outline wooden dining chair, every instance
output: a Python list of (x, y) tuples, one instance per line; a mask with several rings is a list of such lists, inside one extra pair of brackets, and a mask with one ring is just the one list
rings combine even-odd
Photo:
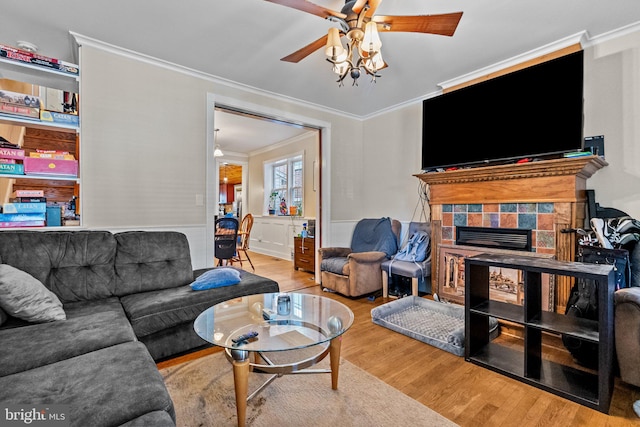
[[(255, 267), (253, 265), (248, 253), (250, 240), (250, 234), (253, 224), (254, 219), (252, 214), (248, 213), (243, 217), (240, 227), (238, 235), (236, 252), (235, 256), (231, 260), (231, 265), (235, 262), (239, 262), (242, 269), (242, 261), (248, 261), (251, 266), (253, 271), (255, 271)], [(242, 254), (244, 254), (244, 259), (242, 255)]]

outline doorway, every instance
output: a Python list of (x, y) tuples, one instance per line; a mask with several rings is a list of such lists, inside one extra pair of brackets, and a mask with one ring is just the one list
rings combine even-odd
[[(212, 180), (208, 181), (216, 184), (212, 190), (219, 191), (219, 184), (224, 179), (224, 175), (220, 178), (220, 167), (223, 158), (228, 158), (227, 162), (231, 164), (235, 162), (244, 161), (247, 165), (249, 161), (249, 153), (267, 149), (268, 144), (277, 145), (279, 141), (268, 140), (273, 135), (262, 134), (263, 147), (254, 147), (253, 151), (244, 151), (242, 144), (246, 141), (224, 147), (224, 130), (219, 114), (241, 116), (249, 121), (245, 129), (235, 129), (234, 132), (246, 130), (247, 127), (258, 126), (265, 123), (278, 126), (282, 129), (316, 132), (318, 142), (315, 148), (315, 158), (310, 168), (313, 172), (313, 196), (315, 200), (316, 247), (320, 247), (324, 231), (328, 230), (327, 219), (322, 214), (323, 209), (329, 207), (328, 197), (323, 192), (322, 188), (328, 188), (329, 166), (323, 159), (329, 155), (330, 141), (330, 124), (319, 120), (279, 111), (268, 108), (209, 94), (208, 101), (209, 114), (208, 119), (208, 129), (221, 129), (214, 134), (221, 143), (220, 148), (225, 155), (221, 158), (216, 158), (214, 171), (211, 175)], [(249, 183), (246, 178), (246, 166), (243, 171), (242, 185), (238, 188), (241, 198), (242, 215), (247, 214), (251, 190)], [(211, 154), (215, 146), (214, 141), (210, 139), (214, 131), (207, 131)], [(251, 186), (261, 186), (254, 191), (264, 191), (262, 184), (252, 181)], [(213, 200), (219, 200), (219, 194), (215, 193)], [(316, 282), (319, 282), (319, 274), (316, 274)]]
[(222, 161), (218, 168), (219, 170), (219, 181), (218, 216), (223, 216), (231, 214), (240, 221), (243, 217), (242, 206), (243, 172), (245, 168), (242, 163), (230, 161)]

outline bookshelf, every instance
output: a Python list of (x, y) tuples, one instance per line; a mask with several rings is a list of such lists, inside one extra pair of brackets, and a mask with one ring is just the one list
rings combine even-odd
[[(604, 413), (608, 413), (613, 391), (614, 377), (614, 350), (613, 315), (614, 270), (612, 266), (520, 256), (479, 254), (465, 259), (465, 360), (484, 367)], [(544, 273), (597, 281), (599, 320), (591, 320), (567, 316), (556, 312), (543, 310), (541, 302), (541, 276)], [(542, 332), (560, 335), (566, 335), (598, 344), (598, 370), (582, 369), (578, 366), (563, 364), (545, 354), (542, 342)], [(517, 269), (522, 271), (524, 280), (524, 302), (522, 306), (489, 299), (489, 267)], [(489, 316), (521, 325), (524, 331), (524, 340), (521, 348), (506, 346), (491, 341), (489, 335)]]
[[(13, 192), (18, 189), (34, 189), (43, 190), (48, 204), (62, 205), (74, 198), (76, 205), (76, 214), (80, 214), (79, 206), (81, 177), (79, 168), (80, 152), (80, 123), (72, 123), (52, 122), (30, 117), (8, 114), (0, 111), (0, 136), (15, 144), (20, 144), (27, 158), (34, 149), (65, 151), (73, 154), (78, 162), (78, 170), (76, 174), (43, 173), (35, 175), (27, 174), (0, 173), (0, 204), (9, 202)], [(80, 80), (79, 74), (74, 74), (38, 65), (13, 60), (0, 56), (0, 90), (37, 96), (41, 98), (40, 87), (79, 94)], [(0, 230), (16, 229), (16, 227), (0, 226)], [(53, 162), (47, 166), (52, 169), (60, 166)], [(69, 221), (69, 223), (78, 224), (78, 222)]]

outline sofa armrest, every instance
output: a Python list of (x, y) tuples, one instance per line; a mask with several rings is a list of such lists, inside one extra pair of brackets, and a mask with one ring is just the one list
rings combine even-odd
[(621, 379), (627, 383), (640, 387), (640, 287), (632, 287), (618, 290), (614, 293), (615, 311), (614, 324), (615, 322), (615, 343), (617, 356)]
[(631, 303), (636, 305), (640, 308), (640, 287), (631, 287), (629, 288), (625, 288), (618, 290), (614, 294), (614, 299), (615, 305), (626, 303)]
[(348, 257), (350, 264), (354, 262), (358, 264), (368, 264), (381, 263), (387, 259), (385, 252), (373, 251), (369, 251), (367, 252), (362, 252), (352, 253), (348, 255)]
[(341, 247), (329, 247), (327, 248), (321, 248), (318, 250), (320, 258), (320, 260), (329, 258), (342, 257), (347, 257), (351, 252), (351, 248)]

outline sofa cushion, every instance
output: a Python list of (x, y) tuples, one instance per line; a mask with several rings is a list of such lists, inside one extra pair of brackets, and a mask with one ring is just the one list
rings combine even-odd
[(32, 405), (51, 403), (69, 405), (69, 421), (71, 426), (118, 426), (153, 411), (166, 411), (175, 422), (175, 413), (173, 404), (158, 369), (143, 344), (138, 342), (128, 342), (29, 370), (6, 376), (0, 378), (0, 402), (6, 405), (28, 403)]
[(198, 315), (207, 308), (217, 303), (242, 296), (267, 292), (276, 292), (278, 288), (277, 282), (240, 269), (241, 281), (237, 284), (225, 287), (194, 292), (189, 285), (174, 288), (138, 293), (121, 297), (121, 302), (137, 336), (141, 337), (184, 323), (193, 322)]
[(74, 301), (106, 298), (114, 295), (115, 285), (115, 275), (114, 264), (116, 245), (113, 235), (106, 231), (58, 231), (10, 230), (0, 233), (0, 256), (5, 264), (11, 265), (32, 275), (58, 296), (62, 303)]
[(221, 267), (212, 269), (199, 276), (190, 286), (194, 290), (203, 290), (232, 285), (240, 282), (240, 273), (237, 269), (229, 267)]
[(62, 304), (56, 295), (45, 287), (42, 283), (29, 274), (10, 265), (4, 264), (0, 264), (0, 307), (12, 316), (31, 322), (48, 322), (67, 319)]
[(117, 277), (116, 293), (120, 296), (149, 291), (176, 287), (190, 284), (193, 280), (193, 272), (188, 241), (185, 235), (179, 232), (163, 231), (129, 231), (115, 234), (117, 249), (115, 261), (115, 269)]
[(175, 427), (176, 423), (171, 417), (168, 412), (164, 411), (153, 411), (140, 416), (123, 424), (119, 425), (122, 427)]
[(349, 275), (348, 262), (348, 257), (335, 257), (333, 258), (326, 258), (321, 261), (321, 271), (325, 271), (340, 275)]
[[(68, 317), (66, 321), (54, 322), (0, 330), (0, 340), (3, 344), (0, 348), (0, 377), (53, 363), (93, 351), (125, 342), (135, 341), (136, 337), (117, 298), (112, 298), (101, 302), (103, 304), (89, 303), (90, 308), (72, 307), (67, 310)], [(15, 357), (22, 354), (26, 357)]]

